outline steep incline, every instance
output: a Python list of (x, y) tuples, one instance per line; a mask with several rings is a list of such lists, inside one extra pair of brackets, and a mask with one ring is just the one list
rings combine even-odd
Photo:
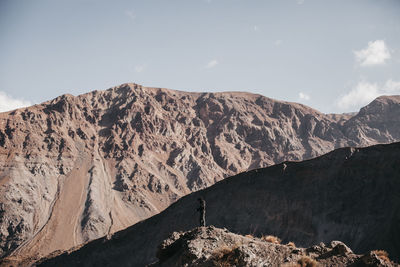
[(355, 148), (342, 148), (315, 159), (299, 162), (287, 162), (267, 168), (250, 171), (223, 180), (208, 188), (183, 197), (164, 211), (127, 229), (114, 234), (111, 239), (103, 238), (91, 242), (74, 252), (61, 255), (46, 261), (45, 266), (115, 266), (119, 263), (129, 266), (142, 266), (156, 261), (157, 246), (174, 231), (187, 231), (198, 225), (197, 198), (201, 196), (207, 201), (207, 223), (221, 228), (225, 227), (234, 233), (260, 235), (273, 235), (282, 238), (283, 242), (293, 241), (302, 248), (323, 242), (328, 243), (333, 240), (339, 240), (350, 246), (356, 254), (378, 249), (385, 249), (397, 263), (400, 258), (399, 228), (400, 216), (400, 143), (386, 145), (378, 145), (361, 149)]
[(58, 249), (63, 250), (79, 244), (117, 231), (155, 214), (186, 194), (207, 187), (228, 176), (252, 169), (267, 166), (287, 160), (300, 160), (310, 158), (349, 144), (366, 145), (399, 140), (400, 124), (400, 97), (380, 97), (353, 117), (349, 115), (326, 115), (300, 104), (277, 101), (258, 95), (237, 92), (217, 93), (190, 93), (164, 89), (143, 87), (135, 84), (125, 84), (105, 91), (96, 91), (76, 97), (69, 95), (64, 95), (45, 103), (27, 108), (0, 114), (0, 257), (13, 252), (13, 256), (37, 257)]

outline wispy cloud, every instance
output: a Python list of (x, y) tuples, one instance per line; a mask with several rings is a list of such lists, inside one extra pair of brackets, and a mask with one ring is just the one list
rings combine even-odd
[(257, 31), (255, 32), (259, 31), (259, 26), (255, 25), (253, 27), (253, 31)]
[(364, 49), (358, 51), (354, 51), (354, 54), (357, 61), (361, 66), (367, 66), (380, 65), (384, 64), (386, 60), (391, 58), (390, 52), (385, 43), (383, 40), (377, 40), (372, 42), (368, 42), (368, 46)]
[(301, 91), (298, 95), (298, 96), (300, 100), (305, 100), (306, 101), (310, 100), (310, 96), (302, 92)]
[(218, 66), (218, 61), (216, 59), (212, 59), (214, 60), (209, 61), (205, 67), (208, 68), (212, 68), (216, 66), (217, 64)]
[(296, 0), (296, 3), (300, 5), (301, 5), (306, 1), (304, 0)]
[(23, 107), (30, 106), (33, 104), (31, 102), (20, 99), (13, 98), (12, 96), (8, 95), (4, 92), (0, 91), (0, 112), (3, 112), (12, 110)]
[(337, 102), (337, 106), (343, 110), (349, 111), (351, 109), (353, 110), (358, 109), (374, 100), (377, 97), (383, 95), (400, 95), (400, 82), (394, 81), (390, 79), (385, 83), (381, 85), (364, 81), (360, 82), (346, 94), (339, 98)]
[(136, 17), (135, 13), (131, 10), (125, 10), (125, 15), (129, 17), (130, 19), (134, 20)]
[(283, 41), (279, 39), (277, 40), (275, 40), (274, 45), (276, 46), (280, 46), (281, 45)]

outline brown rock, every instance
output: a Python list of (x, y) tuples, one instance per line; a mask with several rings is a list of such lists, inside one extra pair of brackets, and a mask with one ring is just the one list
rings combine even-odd
[(158, 213), (184, 195), (207, 187), (224, 178), (244, 171), (267, 166), (287, 160), (299, 160), (311, 158), (349, 144), (362, 146), (399, 140), (399, 122), (400, 102), (399, 97), (381, 97), (355, 115), (326, 115), (303, 105), (275, 100), (258, 95), (237, 92), (215, 93), (190, 93), (157, 88), (149, 88), (134, 84), (124, 84), (105, 91), (96, 91), (79, 96), (65, 95), (39, 105), (0, 114), (0, 202), (3, 206), (0, 221), (0, 256), (10, 255), (14, 257), (41, 257), (55, 250), (64, 250), (83, 243), (115, 232)]
[[(307, 253), (308, 249), (297, 248), (295, 252), (291, 246), (262, 241), (261, 239), (250, 237), (245, 237), (231, 233), (227, 231), (210, 226), (206, 228), (196, 228), (185, 233), (173, 234), (168, 238), (159, 246), (158, 251), (158, 262), (150, 265), (155, 267), (190, 266), (208, 267), (215, 266), (280, 266), (284, 267), (305, 266), (363, 266), (396, 266), (398, 265), (388, 260), (384, 261), (379, 259), (372, 251), (364, 255), (355, 255), (344, 243), (337, 241), (332, 241), (338, 243), (332, 248), (327, 248), (327, 252), (323, 255), (318, 253), (311, 255)], [(340, 257), (336, 254), (340, 250)]]

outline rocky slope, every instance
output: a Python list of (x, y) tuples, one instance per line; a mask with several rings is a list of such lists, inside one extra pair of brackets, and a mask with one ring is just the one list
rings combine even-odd
[(350, 145), (364, 145), (400, 140), (400, 96), (380, 97), (355, 115), (326, 115), (300, 104), (277, 101), (258, 95), (237, 92), (217, 93), (190, 93), (164, 89), (143, 87), (135, 84), (126, 84), (104, 91), (96, 91), (78, 96), (64, 95), (43, 104), (0, 114), (0, 256), (27, 257), (40, 257), (56, 250), (64, 250), (96, 238), (113, 233), (159, 212), (181, 197), (191, 192), (207, 187), (228, 176), (252, 169), (267, 166), (287, 160), (307, 159), (327, 152), (335, 148)]
[(351, 247), (356, 254), (364, 254), (371, 250), (386, 250), (394, 261), (400, 260), (400, 230), (398, 226), (400, 221), (400, 142), (386, 145), (377, 145), (365, 148), (342, 148), (317, 158), (301, 162), (286, 162), (270, 167), (246, 172), (225, 179), (208, 188), (183, 197), (159, 214), (132, 226), (109, 237), (100, 238), (74, 250), (46, 260), (42, 262), (43, 266), (118, 266), (119, 262), (127, 266), (142, 266), (158, 261), (155, 257), (158, 245), (174, 231), (187, 231), (198, 225), (197, 199), (202, 196), (207, 202), (207, 223), (221, 228), (225, 227), (236, 234), (251, 234), (255, 236), (272, 235), (282, 238), (284, 244), (292, 240), (297, 246), (306, 247), (323, 242), (328, 243), (334, 240), (340, 240)]
[[(185, 232), (175, 232), (168, 238), (162, 242), (157, 252), (158, 262), (150, 265), (154, 267), (197, 266), (202, 267), (241, 266), (245, 267), (256, 266), (308, 267), (327, 266), (400, 266), (391, 261), (388, 256), (384, 251), (371, 251), (361, 255), (354, 254), (346, 245), (339, 241), (333, 241), (326, 245), (323, 243), (306, 248), (297, 248), (293, 242), (284, 245), (279, 243), (279, 239), (273, 236), (264, 236), (260, 239), (249, 235), (243, 236), (231, 233), (225, 229), (219, 229), (211, 226), (198, 228)], [(130, 263), (120, 263), (123, 265)]]

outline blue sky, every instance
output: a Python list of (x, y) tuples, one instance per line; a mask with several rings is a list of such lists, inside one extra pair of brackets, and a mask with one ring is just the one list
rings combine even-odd
[(49, 100), (65, 93), (76, 95), (94, 90), (101, 90), (126, 82), (133, 82), (148, 86), (161, 87), (189, 91), (247, 91), (282, 100), (300, 102), (326, 113), (355, 111), (381, 94), (400, 94), (400, 0), (338, 0), (334, 1), (308, 0), (183, 0), (179, 1), (145, 0), (141, 1), (47, 0), (0, 0), (0, 111)]

